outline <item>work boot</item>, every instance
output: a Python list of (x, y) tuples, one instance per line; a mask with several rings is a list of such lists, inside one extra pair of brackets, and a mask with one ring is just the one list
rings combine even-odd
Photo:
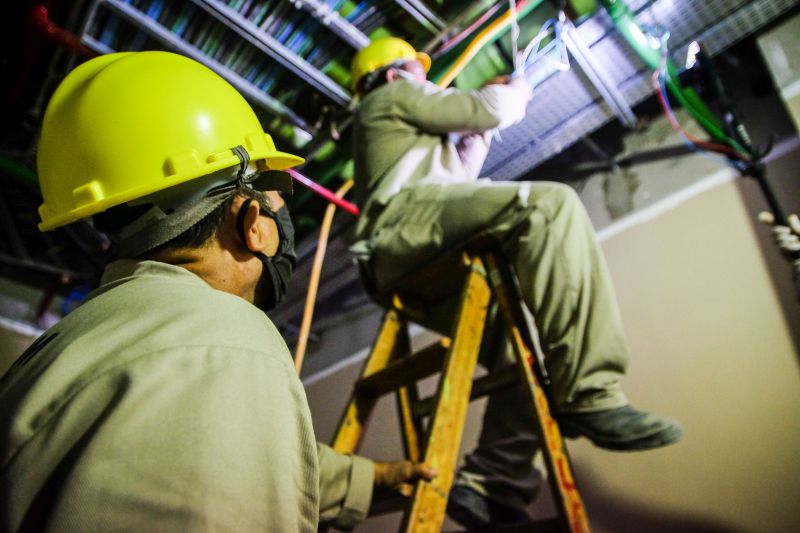
[(567, 437), (575, 438), (584, 436), (600, 447), (616, 451), (630, 451), (645, 450), (669, 445), (679, 440), (682, 435), (681, 425), (674, 419), (638, 410), (630, 406), (594, 412), (560, 414), (557, 418), (562, 434)]
[(446, 512), (449, 517), (469, 530), (491, 530), (496, 527), (530, 523), (530, 515), (520, 509), (491, 500), (469, 487), (459, 485), (452, 488), (450, 493)]

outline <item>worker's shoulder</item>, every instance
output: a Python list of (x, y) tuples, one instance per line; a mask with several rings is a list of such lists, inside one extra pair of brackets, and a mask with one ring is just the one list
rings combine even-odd
[(160, 345), (192, 344), (225, 347), (247, 350), (264, 350), (267, 345), (285, 349), (285, 344), (274, 325), (264, 313), (249, 302), (238, 296), (213, 288), (194, 275), (154, 275), (149, 274), (130, 277), (91, 299), (77, 310), (82, 316), (80, 322), (95, 323), (98, 328), (105, 330), (124, 330), (127, 334), (157, 340)]
[(359, 108), (359, 113), (368, 113), (372, 111), (380, 110), (388, 106), (393, 106), (404, 102), (413, 103), (422, 98), (442, 92), (442, 89), (432, 84), (423, 84), (401, 79), (384, 85), (377, 88), (362, 98)]

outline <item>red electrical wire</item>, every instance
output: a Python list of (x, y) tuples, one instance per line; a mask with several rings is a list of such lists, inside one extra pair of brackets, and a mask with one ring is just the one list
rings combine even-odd
[(699, 148), (711, 151), (724, 153), (742, 161), (749, 162), (749, 159), (731, 147), (726, 145), (705, 141), (693, 136), (683, 128), (671, 112), (668, 104), (665, 99), (666, 97), (663, 93), (659, 81), (659, 71), (654, 71), (652, 78), (653, 85), (661, 107), (671, 126), (675, 131), (682, 135)]
[(94, 57), (98, 54), (82, 43), (79, 37), (55, 24), (50, 18), (48, 8), (43, 5), (36, 5), (30, 9), (28, 15), (30, 24), (40, 32), (45, 38), (54, 42), (61, 47), (86, 57)]

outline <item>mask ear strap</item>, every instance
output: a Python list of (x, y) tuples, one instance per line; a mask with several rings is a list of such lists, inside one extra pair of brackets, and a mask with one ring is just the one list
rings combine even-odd
[[(251, 197), (244, 201), (237, 214), (236, 222), (237, 232), (244, 246), (254, 255), (264, 262), (268, 263), (271, 262), (271, 258), (262, 252), (249, 250), (246, 239), (246, 233), (244, 224), (247, 210), (250, 204), (254, 201)], [(280, 242), (284, 242), (282, 238)]]
[(240, 145), (238, 145), (230, 149), (239, 159), (240, 163), (239, 169), (237, 175), (237, 180), (240, 186), (244, 185), (244, 180), (246, 173), (250, 160), (249, 154), (245, 148)]
[(237, 214), (236, 227), (237, 225), (237, 231), (242, 242), (248, 248), (246, 238), (244, 223), (247, 210), (249, 206), (253, 201), (253, 199), (249, 198), (244, 201)]

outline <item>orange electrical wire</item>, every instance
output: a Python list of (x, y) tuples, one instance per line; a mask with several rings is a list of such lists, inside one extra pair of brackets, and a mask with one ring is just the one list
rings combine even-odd
[(693, 144), (702, 149), (723, 154), (746, 163), (750, 160), (733, 148), (729, 146), (703, 140), (696, 137), (691, 134), (682, 127), (675, 116), (670, 111), (669, 105), (666, 99), (666, 94), (662, 92), (659, 80), (660, 73), (657, 69), (651, 77), (655, 92), (664, 113), (674, 131), (681, 134)]
[[(455, 78), (469, 62), (495, 35), (506, 27), (511, 23), (512, 13), (510, 9), (496, 19), (479, 33), (470, 43), (464, 51), (445, 73), (438, 83), (439, 87), (446, 87), (450, 85)], [(531, 0), (523, 0), (516, 4), (516, 13), (519, 13), (524, 6)]]
[[(294, 361), (297, 374), (300, 375), (308, 342), (321, 272), (334, 215), (337, 205), (331, 202), (326, 209), (320, 229), (320, 233), (310, 275), (309, 284), (298, 339), (296, 344)], [(343, 184), (335, 193), (336, 197), (342, 198), (354, 184), (352, 178)]]

